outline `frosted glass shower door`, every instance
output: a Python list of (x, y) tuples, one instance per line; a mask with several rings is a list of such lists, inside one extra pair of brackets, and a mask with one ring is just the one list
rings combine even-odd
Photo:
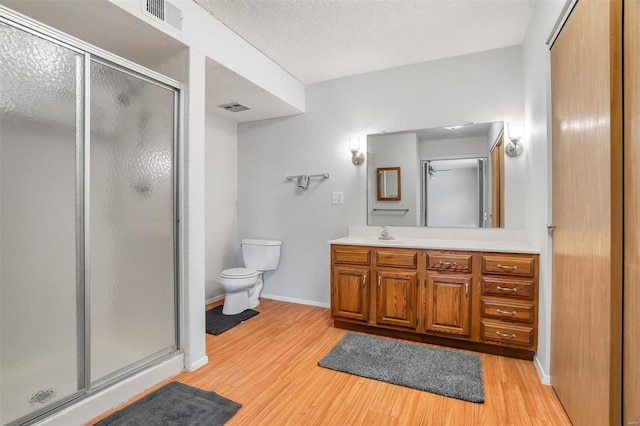
[(176, 349), (176, 296), (174, 252), (174, 191), (175, 91), (101, 62), (91, 61), (90, 72), (91, 91), (90, 178), (90, 264), (90, 279), (91, 381), (94, 386), (154, 356)]
[(85, 55), (0, 21), (0, 158), (0, 425), (61, 403), (84, 386), (84, 357), (82, 244), (76, 245), (77, 240), (82, 241), (82, 197), (82, 168), (83, 62)]

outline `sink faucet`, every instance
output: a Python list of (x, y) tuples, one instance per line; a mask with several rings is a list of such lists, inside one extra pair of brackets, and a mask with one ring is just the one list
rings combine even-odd
[(383, 229), (379, 238), (381, 240), (394, 240), (395, 238), (389, 235), (389, 231), (387, 227), (385, 226), (381, 226), (382, 228)]

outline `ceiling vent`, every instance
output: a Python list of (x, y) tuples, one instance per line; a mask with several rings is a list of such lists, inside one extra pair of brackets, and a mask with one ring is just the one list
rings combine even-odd
[(246, 106), (236, 102), (220, 105), (218, 106), (220, 107), (227, 110), (231, 112), (237, 112), (249, 110), (250, 108)]
[(181, 10), (166, 0), (143, 0), (143, 4), (145, 4), (145, 12), (150, 15), (164, 22), (181, 31), (182, 29), (182, 14)]

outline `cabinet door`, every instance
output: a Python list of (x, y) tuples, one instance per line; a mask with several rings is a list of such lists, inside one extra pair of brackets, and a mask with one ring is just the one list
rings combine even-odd
[(428, 274), (428, 281), (427, 310), (427, 330), (462, 336), (469, 336), (471, 328), (470, 315), (471, 302), (470, 304), (471, 285), (472, 277), (467, 275), (456, 276), (452, 275), (443, 276), (435, 274)]
[(416, 271), (405, 272), (393, 271), (377, 271), (377, 323), (416, 329), (417, 293), (417, 287), (418, 283)]
[(368, 286), (369, 273), (369, 269), (346, 267), (333, 267), (331, 305), (332, 316), (353, 319), (357, 320), (368, 321), (369, 309), (369, 284)]

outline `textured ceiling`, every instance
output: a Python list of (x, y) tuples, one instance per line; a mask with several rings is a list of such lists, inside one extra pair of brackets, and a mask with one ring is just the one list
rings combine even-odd
[(273, 60), (304, 84), (308, 84), (361, 73), (390, 68), (442, 58), (521, 44), (524, 38), (533, 9), (533, 0), (194, 0), (219, 20)]

